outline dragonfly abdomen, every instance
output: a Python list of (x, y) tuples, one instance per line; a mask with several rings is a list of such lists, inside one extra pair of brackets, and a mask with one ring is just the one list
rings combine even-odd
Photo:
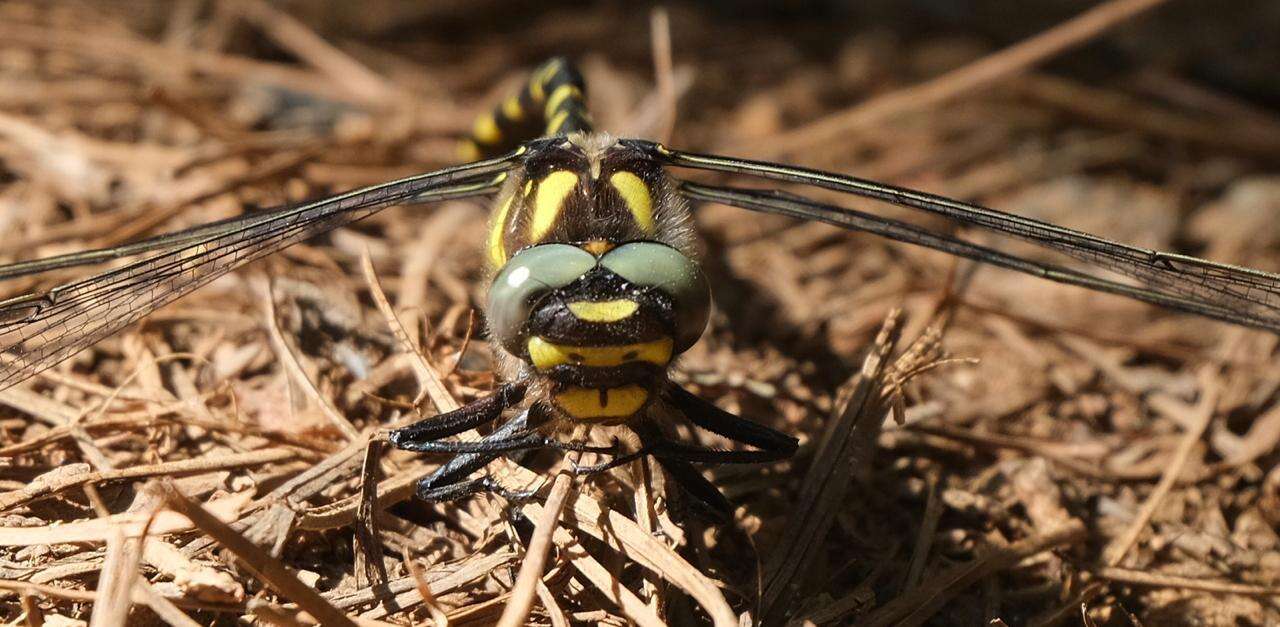
[(514, 149), (523, 142), (540, 137), (551, 137), (577, 132), (590, 132), (593, 127), (585, 102), (585, 85), (581, 74), (573, 64), (561, 57), (556, 57), (539, 66), (520, 90), (503, 101), (491, 111), (482, 115), (476, 119), (469, 137), (461, 141), (459, 149), (461, 160), (468, 161), (499, 155)]

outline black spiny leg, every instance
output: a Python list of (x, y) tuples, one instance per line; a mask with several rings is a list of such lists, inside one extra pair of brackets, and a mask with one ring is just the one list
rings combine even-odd
[(692, 465), (682, 460), (655, 456), (655, 458), (672, 480), (681, 487), (684, 493), (692, 497), (719, 524), (727, 524), (733, 520), (733, 507), (726, 497)]
[(454, 453), (454, 457), (431, 474), (419, 481), (417, 491), (418, 497), (428, 501), (449, 501), (481, 492), (493, 492), (515, 502), (532, 496), (532, 492), (513, 492), (505, 489), (488, 477), (466, 480), (469, 475), (504, 453), (551, 448), (550, 449), (603, 453), (617, 453), (617, 446), (596, 446), (575, 442), (560, 442), (534, 431), (539, 421), (530, 422), (530, 413), (539, 411), (536, 406), (521, 413), (479, 441), (471, 442), (402, 440), (398, 444), (401, 448), (412, 451)]
[[(481, 492), (493, 492), (512, 500), (518, 501), (533, 495), (525, 492), (512, 492), (504, 490), (488, 477), (471, 480), (465, 480), (471, 473), (483, 467), (500, 455), (502, 451), (460, 453), (429, 475), (420, 480), (417, 485), (417, 496), (425, 501), (440, 502), (453, 500)], [(510, 440), (528, 429), (528, 413), (527, 409), (484, 438), (480, 442)]]
[(681, 489), (723, 522), (732, 520), (732, 506), (722, 493), (691, 464), (760, 463), (782, 460), (791, 457), (798, 448), (798, 440), (788, 435), (729, 413), (673, 384), (668, 386), (667, 393), (671, 406), (678, 410), (695, 426), (758, 449), (756, 450), (723, 450), (690, 445), (674, 441), (666, 437), (654, 424), (636, 423), (633, 428), (641, 440), (642, 448), (638, 451), (587, 471), (597, 471), (618, 465), (625, 458), (634, 458), (646, 454), (652, 455)]
[(428, 418), (395, 430), (389, 434), (389, 440), (393, 446), (407, 450), (423, 450), (414, 446), (461, 433), (496, 420), (506, 409), (515, 405), (523, 400), (527, 387), (524, 382), (502, 385), (492, 394), (449, 412)]
[(671, 479), (678, 485), (684, 493), (691, 497), (721, 525), (733, 520), (733, 506), (722, 493), (695, 468), (687, 461), (674, 457), (662, 455), (660, 451), (670, 442), (655, 425), (642, 422), (632, 426), (641, 441), (641, 450), (636, 453), (650, 452)]
[(740, 463), (765, 463), (790, 458), (798, 448), (798, 440), (791, 436), (734, 415), (695, 395), (673, 384), (668, 387), (668, 396), (671, 404), (696, 426), (758, 449), (753, 451), (725, 450), (694, 446), (673, 441), (665, 437), (656, 428), (644, 427), (636, 429), (642, 438), (642, 448), (629, 454), (617, 456), (608, 462), (574, 468), (575, 475), (588, 475), (600, 473), (628, 463), (646, 455), (687, 462), (713, 464)]
[(580, 442), (563, 442), (534, 431), (499, 439), (485, 438), (479, 441), (469, 442), (445, 441), (418, 441), (404, 443), (400, 448), (417, 452), (448, 453), (458, 454), (473, 453), (501, 453), (539, 449), (552, 449), (556, 450), (613, 454), (619, 449), (615, 446), (600, 446), (587, 444)]
[(501, 496), (509, 501), (516, 502), (524, 501), (534, 496), (536, 490), (512, 491), (504, 488), (491, 478), (485, 477), (458, 482), (431, 488), (425, 488), (426, 479), (418, 483), (417, 498), (430, 502), (447, 502), (457, 500), (481, 493), (492, 493)]
[[(749, 463), (775, 461), (791, 457), (798, 448), (798, 440), (794, 437), (732, 414), (672, 383), (667, 388), (668, 396), (673, 406), (694, 424), (699, 427), (735, 441), (755, 447), (761, 450), (749, 452), (765, 454), (758, 456), (728, 456), (717, 460), (704, 457), (699, 459), (685, 458), (691, 461), (710, 463)], [(749, 453), (745, 451), (721, 451), (725, 453)], [(693, 449), (684, 445), (672, 444), (678, 448)]]

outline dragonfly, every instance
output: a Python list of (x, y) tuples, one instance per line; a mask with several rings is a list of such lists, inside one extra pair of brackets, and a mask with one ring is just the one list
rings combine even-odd
[[(772, 462), (789, 458), (798, 448), (794, 437), (720, 409), (670, 380), (673, 359), (699, 341), (713, 305), (707, 278), (694, 258), (690, 202), (716, 203), (861, 231), (998, 267), (1238, 325), (1280, 333), (1280, 275), (1174, 253), (1143, 248), (971, 203), (846, 175), (777, 163), (679, 150), (654, 141), (614, 137), (595, 130), (586, 107), (584, 81), (571, 62), (557, 57), (538, 67), (521, 89), (479, 119), (463, 146), (466, 163), (302, 204), (229, 219), (116, 247), (1, 265), (0, 280), (116, 260), (128, 262), (82, 279), (0, 301), (0, 390), (17, 385), (226, 273), (285, 248), (369, 216), (389, 206), (491, 196), (493, 207), (484, 249), (489, 287), (483, 306), (501, 385), (492, 393), (462, 407), (390, 432), (389, 442), (404, 450), (451, 454), (452, 458), (418, 483), (418, 497), (439, 502), (490, 491), (521, 499), (486, 477), (471, 477), (498, 456), (544, 449), (596, 452), (608, 461), (576, 469), (583, 474), (601, 472), (649, 455), (698, 503), (723, 520), (733, 507), (695, 465)], [(714, 172), (731, 181), (744, 179), (822, 189), (901, 206), (947, 220), (957, 228), (1030, 243), (1083, 263), (1086, 269), (1034, 259), (937, 230), (762, 185), (697, 182), (679, 176), (686, 171)], [(681, 441), (671, 433), (676, 422), (718, 434), (747, 448), (718, 450)], [(623, 435), (604, 447), (569, 435), (593, 428)], [(449, 437), (497, 423), (480, 441), (462, 442)]]

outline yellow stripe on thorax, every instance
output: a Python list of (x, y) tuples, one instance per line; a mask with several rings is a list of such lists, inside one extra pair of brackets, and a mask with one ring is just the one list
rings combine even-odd
[(649, 342), (611, 346), (577, 346), (556, 344), (535, 336), (528, 340), (527, 346), (531, 361), (538, 370), (545, 370), (561, 365), (571, 364), (590, 367), (605, 367), (618, 366), (628, 362), (637, 361), (652, 363), (661, 366), (666, 366), (672, 358), (673, 342), (672, 338), (663, 338)]
[(575, 173), (563, 170), (559, 170), (548, 175), (539, 182), (535, 196), (530, 227), (531, 240), (535, 243), (541, 240), (554, 226), (566, 200), (578, 183), (578, 177)]
[(652, 208), (653, 207), (652, 198), (647, 185), (639, 176), (629, 171), (619, 171), (612, 174), (609, 180), (624, 202), (639, 227), (647, 234), (653, 233), (654, 227)]
[(508, 216), (517, 194), (513, 191), (508, 197), (501, 201), (494, 214), (488, 237), (488, 251), (490, 260), (495, 267), (503, 265), (507, 260), (504, 238)]

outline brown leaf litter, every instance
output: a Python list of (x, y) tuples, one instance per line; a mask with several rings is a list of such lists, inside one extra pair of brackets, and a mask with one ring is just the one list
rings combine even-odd
[[(365, 456), (383, 430), (454, 408), (493, 389), (489, 348), (478, 341), (483, 207), (455, 201), (434, 208), (396, 207), (229, 275), (0, 397), (0, 619), (28, 625), (143, 624), (640, 624), (1274, 624), (1280, 621), (1280, 470), (1276, 338), (970, 264), (829, 227), (708, 205), (696, 211), (719, 308), (707, 337), (682, 360), (677, 379), (720, 405), (801, 437), (801, 451), (789, 464), (711, 468), (708, 473), (738, 507), (733, 526), (712, 528), (688, 513), (659, 470), (640, 462), (586, 482), (498, 459), (485, 470), (507, 487), (541, 490), (512, 523), (509, 504), (493, 496), (440, 505), (412, 501), (413, 482), (444, 460), (395, 452)], [(1152, 62), (1099, 78), (1044, 65), (1128, 23), (1141, 26), (1158, 0), (1112, 0), (1004, 49), (980, 37), (929, 31), (907, 36), (869, 22), (834, 30), (823, 18), (731, 19), (713, 3), (672, 4), (643, 21), (622, 6), (548, 3), (514, 28), (496, 2), (374, 3), (353, 15), (344, 3), (269, 3), (258, 0), (84, 3), (13, 1), (0, 7), (0, 263), (113, 244), (447, 165), (453, 138), (545, 55), (580, 57), (599, 124), (606, 129), (877, 178), (999, 207), (1131, 242), (1274, 270), (1280, 263), (1269, 216), (1280, 206), (1280, 122), (1273, 113)], [(0, 298), (73, 277), (73, 273), (6, 283)]]

